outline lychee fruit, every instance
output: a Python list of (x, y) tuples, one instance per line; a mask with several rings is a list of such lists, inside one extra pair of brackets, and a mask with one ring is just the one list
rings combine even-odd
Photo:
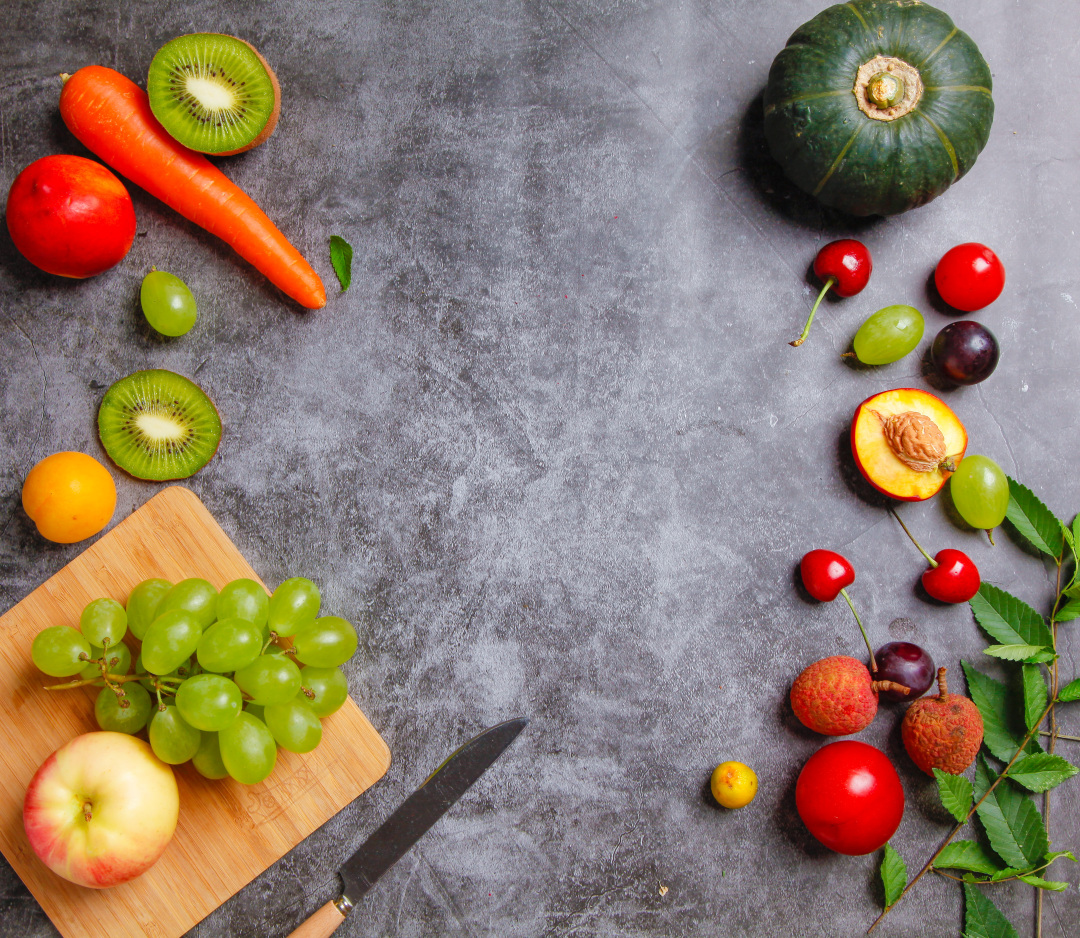
[(892, 681), (875, 681), (863, 663), (849, 656), (831, 656), (810, 664), (793, 682), (790, 694), (791, 705), (798, 719), (813, 731), (832, 736), (847, 735), (859, 732), (872, 722), (878, 709), (878, 691), (886, 689), (906, 691), (907, 689)]
[(938, 668), (939, 695), (916, 700), (908, 709), (902, 722), (901, 730), (903, 743), (909, 755), (918, 767), (928, 774), (933, 775), (933, 769), (937, 768), (949, 774), (958, 775), (971, 765), (982, 743), (984, 731), (983, 720), (975, 704), (966, 696), (948, 693), (945, 667)]

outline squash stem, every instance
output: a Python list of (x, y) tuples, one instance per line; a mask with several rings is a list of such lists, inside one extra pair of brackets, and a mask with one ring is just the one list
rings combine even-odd
[(810, 330), (813, 319), (820, 304), (826, 293), (837, 281), (835, 277), (830, 276), (826, 279), (825, 283), (816, 300), (812, 308), (801, 335), (798, 339), (789, 343), (792, 347), (799, 347), (806, 339)]

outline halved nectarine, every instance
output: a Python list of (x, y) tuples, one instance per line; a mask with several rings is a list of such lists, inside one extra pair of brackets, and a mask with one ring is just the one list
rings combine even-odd
[(939, 491), (964, 455), (967, 443), (966, 430), (952, 410), (936, 396), (918, 389), (900, 388), (873, 395), (858, 406), (852, 422), (851, 443), (856, 464), (870, 485), (891, 498), (907, 501), (926, 500)]

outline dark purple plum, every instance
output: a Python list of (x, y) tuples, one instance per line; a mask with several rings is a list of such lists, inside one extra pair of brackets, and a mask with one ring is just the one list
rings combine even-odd
[(933, 364), (940, 376), (956, 384), (969, 385), (981, 382), (992, 374), (999, 360), (999, 345), (993, 334), (981, 324), (970, 320), (961, 320), (949, 324), (938, 333), (932, 345), (931, 354)]
[(911, 692), (906, 696), (898, 691), (884, 690), (879, 692), (880, 699), (893, 702), (911, 701), (925, 694), (936, 678), (935, 664), (929, 654), (919, 646), (909, 642), (895, 641), (884, 645), (874, 654), (879, 668), (874, 676), (875, 680), (890, 680), (909, 688)]

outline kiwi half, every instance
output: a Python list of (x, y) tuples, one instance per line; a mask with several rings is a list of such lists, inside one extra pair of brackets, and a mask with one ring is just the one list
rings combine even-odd
[(247, 150), (264, 142), (275, 129), (280, 109), (280, 89), (276, 76), (264, 59), (249, 43), (231, 36), (212, 33), (196, 33), (175, 38), (162, 47), (153, 58), (148, 75), (147, 90), (152, 111), (167, 132), (188, 148), (208, 154), (229, 155)]
[(215, 453), (221, 438), (222, 426), (217, 410), (202, 389), (185, 377), (166, 370), (146, 370), (137, 372), (115, 382), (105, 393), (98, 414), (99, 437), (108, 455), (119, 467), (137, 478), (152, 480), (171, 480), (189, 477), (203, 467)]

